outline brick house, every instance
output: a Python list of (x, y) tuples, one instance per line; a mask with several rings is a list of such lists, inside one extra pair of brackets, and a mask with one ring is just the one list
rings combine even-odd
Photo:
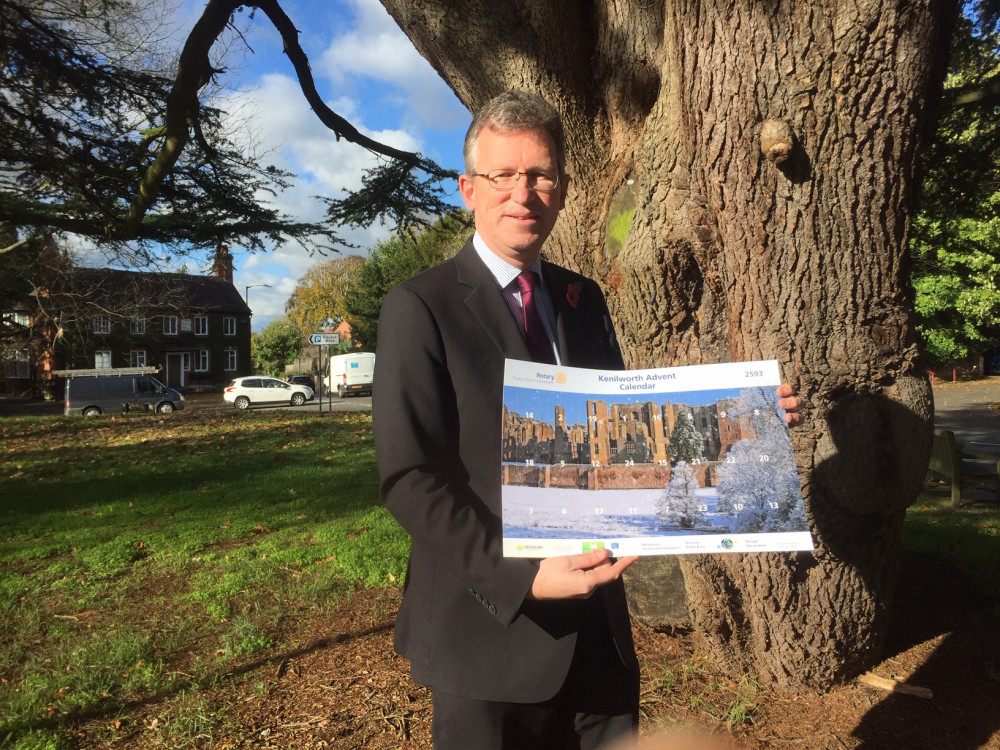
[(0, 313), (0, 339), (2, 343), (0, 354), (0, 379), (11, 393), (29, 388), (32, 381), (33, 362), (32, 351), (32, 332), (33, 310), (31, 306), (22, 300), (8, 300), (3, 301)]
[(225, 245), (217, 246), (213, 276), (148, 273), (110, 269), (75, 268), (47, 290), (35, 311), (1, 311), (6, 319), (22, 323), (31, 345), (12, 346), (8, 338), (4, 353), (6, 391), (28, 390), (59, 393), (58, 384), (51, 383), (51, 370), (149, 366), (160, 367), (159, 379), (172, 387), (194, 390), (220, 388), (235, 377), (250, 374), (251, 311), (232, 282), (232, 258)]

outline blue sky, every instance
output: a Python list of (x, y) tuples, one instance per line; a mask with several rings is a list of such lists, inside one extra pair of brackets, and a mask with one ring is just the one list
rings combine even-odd
[[(419, 54), (377, 0), (283, 0), (282, 6), (300, 32), (300, 43), (309, 57), (318, 92), (330, 107), (372, 138), (401, 149), (423, 153), (447, 169), (462, 169), (461, 144), (471, 116), (443, 81)], [(246, 9), (233, 18), (239, 33), (232, 32), (212, 49), (214, 66), (225, 69), (209, 102), (227, 113), (231, 139), (270, 163), (296, 174), (292, 187), (268, 201), (283, 213), (297, 220), (320, 220), (324, 206), (313, 196), (340, 197), (345, 189), (359, 188), (363, 170), (377, 163), (375, 157), (360, 147), (341, 141), (322, 125), (306, 103), (278, 35), (264, 13), (258, 11), (252, 21)], [(281, 314), (299, 279), (313, 266), (325, 260), (293, 242), (265, 253), (251, 253), (229, 242), (234, 259), (234, 283), (241, 294), (247, 294), (254, 313), (253, 330), (260, 331)], [(156, 31), (159, 36), (166, 36), (179, 48), (204, 8), (205, 0), (178, 0)], [(384, 226), (366, 230), (345, 228), (339, 234), (358, 248), (344, 251), (361, 254), (390, 235)], [(190, 273), (210, 273), (211, 259), (196, 257), (183, 259)], [(103, 264), (86, 242), (76, 242), (88, 264)], [(461, 202), (455, 184), (452, 198), (458, 206)]]
[(586, 424), (586, 402), (591, 399), (604, 401), (609, 404), (626, 404), (643, 403), (651, 401), (660, 405), (667, 402), (676, 404), (693, 405), (713, 404), (722, 399), (740, 397), (742, 391), (738, 388), (729, 389), (695, 390), (680, 392), (659, 392), (640, 394), (590, 394), (509, 386), (504, 386), (504, 403), (509, 410), (525, 416), (530, 412), (535, 419), (553, 424), (555, 405), (560, 404), (565, 407), (567, 424)]
[[(319, 93), (329, 106), (365, 133), (392, 146), (423, 153), (447, 168), (462, 169), (461, 143), (471, 117), (444, 82), (419, 54), (377, 0), (287, 0), (282, 6), (301, 32), (300, 41), (309, 58)], [(304, 221), (322, 217), (322, 206), (313, 195), (338, 196), (344, 188), (358, 188), (363, 169), (376, 163), (373, 156), (361, 148), (336, 139), (315, 116), (306, 103), (277, 33), (260, 11), (251, 22), (246, 11), (235, 18), (245, 42), (232, 37), (223, 63), (231, 68), (225, 83), (232, 88), (224, 89), (216, 100), (251, 140), (268, 153), (267, 160), (296, 174), (295, 186), (272, 200), (284, 213)], [(254, 313), (254, 330), (260, 330), (283, 313), (285, 303), (305, 271), (326, 258), (311, 255), (298, 245), (288, 245), (274, 252), (251, 254), (233, 246), (236, 286), (243, 294), (250, 285), (271, 284), (250, 289), (249, 300)], [(366, 230), (344, 229), (342, 236), (360, 248), (348, 252), (362, 253), (389, 234), (383, 227)], [(204, 5), (191, 1), (189, 7), (196, 15)]]

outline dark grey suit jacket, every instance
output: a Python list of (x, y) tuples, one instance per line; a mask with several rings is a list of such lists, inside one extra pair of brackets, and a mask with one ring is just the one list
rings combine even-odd
[[(491, 273), (477, 255), (470, 240), (457, 256), (398, 285), (385, 299), (380, 318), (373, 405), (375, 439), (383, 502), (414, 540), (395, 635), (396, 650), (410, 660), (414, 680), (445, 692), (485, 700), (534, 703), (548, 700), (560, 689), (569, 669), (580, 623), (585, 613), (606, 612), (623, 663), (638, 672), (622, 583), (603, 587), (594, 598), (604, 603), (524, 601), (537, 570), (537, 561), (502, 556), (500, 470), (503, 358), (531, 360), (526, 342)], [(554, 306), (560, 361), (567, 366), (620, 370), (623, 365), (606, 303), (596, 283), (559, 266), (544, 262), (542, 274)]]

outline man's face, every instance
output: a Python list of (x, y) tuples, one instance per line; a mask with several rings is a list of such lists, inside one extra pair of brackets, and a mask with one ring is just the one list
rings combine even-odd
[[(557, 188), (550, 192), (535, 191), (527, 186), (528, 179), (522, 174), (513, 189), (495, 190), (486, 178), (463, 174), (459, 179), (459, 186), (467, 208), (474, 213), (476, 230), (492, 251), (514, 266), (524, 269), (530, 267), (553, 228), (559, 212), (564, 207), (568, 177), (561, 174)], [(522, 172), (539, 171), (560, 172), (551, 135), (542, 130), (528, 130), (502, 134), (486, 126), (480, 133), (475, 158), (475, 171), (481, 174), (500, 169)]]

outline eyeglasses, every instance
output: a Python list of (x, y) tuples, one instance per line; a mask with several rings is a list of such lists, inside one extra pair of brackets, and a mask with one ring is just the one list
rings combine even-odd
[(514, 189), (523, 174), (526, 179), (526, 184), (530, 189), (540, 192), (549, 192), (555, 190), (559, 183), (559, 175), (553, 172), (537, 170), (523, 172), (505, 169), (496, 169), (486, 173), (474, 173), (474, 176), (486, 178), (493, 189), (505, 191)]

